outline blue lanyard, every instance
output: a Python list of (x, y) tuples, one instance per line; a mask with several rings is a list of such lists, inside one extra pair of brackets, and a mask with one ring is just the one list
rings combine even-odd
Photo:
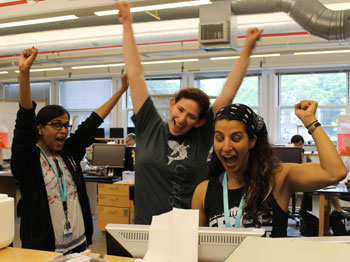
[(59, 164), (59, 167), (62, 173), (63, 179), (63, 185), (60, 176), (57, 169), (56, 170), (56, 166), (39, 145), (36, 145), (44, 156), (48, 162), (51, 168), (55, 174), (59, 183), (59, 186), (61, 198), (62, 202), (66, 202), (67, 197), (67, 193), (66, 176), (62, 161), (60, 157), (56, 154)]
[[(229, 210), (228, 195), (227, 176), (226, 172), (224, 173), (223, 182), (223, 201), (224, 207), (225, 225), (227, 228), (231, 227), (230, 222)], [(245, 204), (245, 196), (244, 194), (241, 198), (237, 213), (235, 220), (235, 224), (234, 226), (235, 228), (239, 228), (240, 226), (240, 221), (241, 221), (243, 205)]]

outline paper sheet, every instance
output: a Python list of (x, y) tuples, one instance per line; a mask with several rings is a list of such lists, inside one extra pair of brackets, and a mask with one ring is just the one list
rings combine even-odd
[(192, 210), (178, 209), (174, 208), (172, 211), (158, 216), (153, 216), (152, 223), (150, 227), (148, 250), (143, 260), (147, 262), (162, 262), (166, 261), (177, 262), (198, 262), (198, 224), (199, 214), (198, 210)]

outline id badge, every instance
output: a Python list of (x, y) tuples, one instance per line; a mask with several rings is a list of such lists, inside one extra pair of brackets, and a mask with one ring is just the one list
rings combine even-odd
[(68, 237), (72, 235), (72, 230), (71, 225), (68, 219), (65, 219), (61, 222), (63, 222), (63, 229), (64, 237)]

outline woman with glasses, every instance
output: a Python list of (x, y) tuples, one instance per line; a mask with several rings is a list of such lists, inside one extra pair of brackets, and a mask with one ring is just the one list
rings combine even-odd
[(43, 108), (35, 115), (36, 104), (32, 100), (30, 85), (30, 69), (38, 53), (38, 49), (32, 48), (22, 51), (19, 62), (19, 75), (20, 85), (19, 96), (20, 104), (16, 121), (12, 146), (11, 165), (12, 173), (19, 182), (22, 201), (20, 236), (23, 248), (38, 249), (66, 253), (81, 252), (92, 243), (93, 226), (89, 202), (80, 163), (85, 154), (86, 147), (92, 144), (97, 129), (118, 101), (121, 96), (128, 88), (127, 75), (122, 75), (122, 88), (115, 93), (107, 102), (93, 112), (78, 128), (75, 132), (68, 137), (71, 127), (69, 123), (70, 117), (69, 112), (59, 105), (50, 105)]

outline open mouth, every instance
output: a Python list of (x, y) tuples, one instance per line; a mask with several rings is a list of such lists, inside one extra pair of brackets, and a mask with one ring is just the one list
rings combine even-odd
[(225, 164), (229, 166), (234, 165), (237, 160), (237, 156), (235, 155), (228, 155), (230, 156), (223, 155), (223, 158), (225, 162)]
[(184, 125), (182, 125), (178, 124), (174, 119), (174, 127), (175, 131), (179, 132), (180, 131), (184, 128)]
[(63, 145), (65, 141), (65, 138), (56, 138), (56, 140), (60, 146), (64, 146)]

